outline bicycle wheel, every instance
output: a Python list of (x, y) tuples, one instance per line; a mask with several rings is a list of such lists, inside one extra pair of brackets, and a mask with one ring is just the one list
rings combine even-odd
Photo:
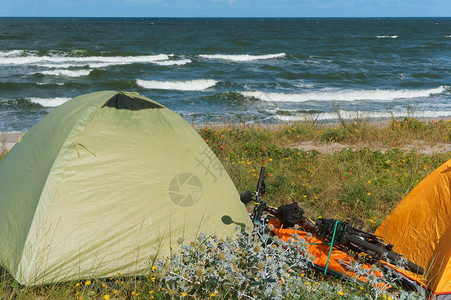
[[(373, 252), (381, 256), (385, 255), (391, 262), (398, 263), (403, 257), (399, 254), (391, 251), (387, 251), (383, 248), (368, 242), (353, 235), (349, 235), (346, 237), (348, 241), (365, 249)], [(412, 262), (407, 260), (407, 261), (404, 267), (408, 270), (415, 273), (422, 275), (424, 274), (424, 269), (418, 265)]]

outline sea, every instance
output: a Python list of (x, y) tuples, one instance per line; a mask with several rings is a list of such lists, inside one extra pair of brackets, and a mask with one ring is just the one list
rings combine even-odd
[(335, 122), (339, 119), (379, 120), (408, 117), (451, 118), (451, 18), (0, 18), (0, 132), (21, 132), (29, 129), (53, 109), (76, 96), (102, 90), (134, 91), (152, 99), (177, 112), (192, 124), (227, 123), (282, 123), (309, 120), (316, 122)]

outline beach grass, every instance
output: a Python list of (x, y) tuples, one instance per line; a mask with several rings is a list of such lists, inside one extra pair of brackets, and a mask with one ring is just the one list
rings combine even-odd
[[(266, 190), (265, 201), (275, 206), (297, 201), (310, 217), (321, 216), (340, 219), (358, 217), (364, 220), (369, 230), (374, 230), (387, 215), (407, 193), (432, 171), (451, 158), (451, 151), (447, 151), (451, 142), (451, 120), (431, 121), (427, 122), (411, 118), (382, 124), (357, 121), (340, 124), (324, 125), (308, 120), (287, 125), (267, 126), (241, 126), (207, 127), (198, 129), (200, 134), (222, 162), (240, 192), (255, 189), (260, 167), (265, 166), (267, 170)], [(339, 151), (331, 151), (338, 141), (340, 146)], [(439, 151), (436, 145), (447, 145), (443, 151)], [(305, 147), (305, 142), (310, 143)]]
[[(363, 219), (367, 230), (373, 231), (408, 192), (432, 171), (451, 158), (451, 151), (437, 149), (437, 145), (449, 146), (451, 142), (451, 120), (423, 121), (411, 118), (379, 124), (357, 120), (335, 124), (321, 124), (311, 120), (282, 125), (272, 125), (216, 124), (199, 127), (198, 132), (220, 159), (239, 191), (255, 190), (260, 167), (265, 166), (267, 170), (265, 201), (274, 206), (297, 201), (304, 210), (306, 215), (311, 218), (324, 217), (342, 220), (353, 217)], [(149, 275), (137, 278), (122, 277), (120, 273), (111, 278), (86, 280), (35, 287), (24, 287), (17, 283), (5, 270), (0, 268), (0, 294), (2, 299), (225, 299), (247, 299), (264, 295), (260, 290), (254, 290), (249, 294), (239, 294), (240, 289), (246, 284), (252, 285), (254, 279), (249, 276), (248, 281), (209, 286), (203, 280), (211, 272), (219, 272), (219, 269), (207, 269), (201, 251), (216, 251), (217, 260), (230, 262), (232, 272), (259, 274), (259, 263), (251, 265), (245, 256), (233, 257), (244, 252), (230, 251), (231, 257), (218, 255), (219, 246), (203, 248), (205, 241), (188, 245), (194, 269), (171, 269), (175, 263), (168, 261), (149, 266)], [(335, 278), (325, 277), (308, 270), (296, 270), (283, 279), (275, 281), (283, 290), (272, 284), (274, 298), (303, 299), (393, 299), (400, 297), (422, 298), (417, 294), (398, 290), (393, 292)], [(178, 281), (171, 280), (170, 273), (181, 272), (191, 284), (183, 291)], [(257, 253), (255, 244), (246, 253)], [(339, 150), (333, 151), (338, 142), (341, 146)], [(262, 262), (269, 264), (269, 259)]]

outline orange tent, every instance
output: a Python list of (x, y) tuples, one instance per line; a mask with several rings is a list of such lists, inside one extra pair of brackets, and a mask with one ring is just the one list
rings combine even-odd
[(426, 270), (423, 276), (402, 270), (398, 271), (416, 282), (428, 291), (430, 297), (439, 300), (451, 299), (451, 159), (429, 175), (406, 196), (376, 230), (375, 234), (394, 244), (394, 251), (400, 253), (409, 260), (416, 263)]

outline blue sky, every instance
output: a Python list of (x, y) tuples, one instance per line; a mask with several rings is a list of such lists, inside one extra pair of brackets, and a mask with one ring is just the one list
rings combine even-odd
[(451, 0), (0, 0), (0, 16), (63, 16), (96, 17), (382, 17), (451, 16)]

